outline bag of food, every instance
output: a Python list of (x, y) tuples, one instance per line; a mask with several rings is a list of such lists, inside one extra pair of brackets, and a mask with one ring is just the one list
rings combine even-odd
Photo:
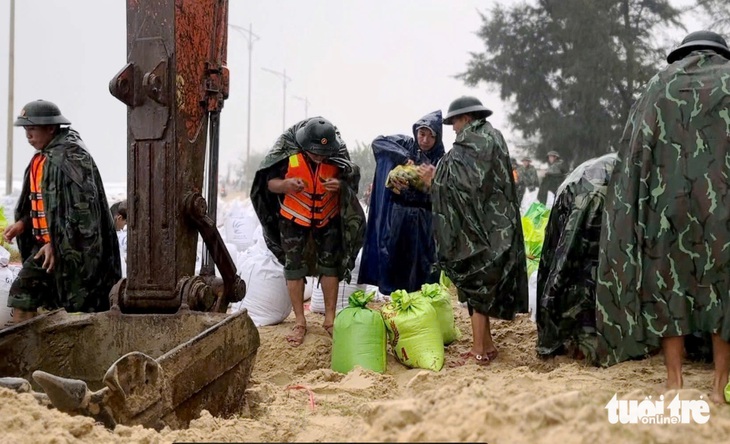
[(380, 373), (384, 373), (386, 369), (386, 329), (381, 313), (365, 306), (374, 298), (374, 291), (367, 294), (361, 289), (352, 293), (349, 298), (349, 306), (338, 313), (335, 319), (334, 324), (331, 360), (331, 369), (336, 372), (347, 373), (353, 369), (356, 365)]
[(404, 290), (397, 290), (391, 294), (391, 302), (381, 308), (388, 334), (388, 338), (394, 353), (399, 362), (409, 367), (439, 371), (443, 367), (444, 357), (443, 336), (441, 331), (437, 314), (430, 301), (418, 293), (408, 293)]
[(419, 173), (419, 167), (416, 165), (399, 165), (391, 170), (386, 180), (386, 187), (392, 190), (395, 194), (400, 194), (400, 190), (395, 186), (394, 182), (405, 183), (419, 191), (426, 192), (427, 187)]

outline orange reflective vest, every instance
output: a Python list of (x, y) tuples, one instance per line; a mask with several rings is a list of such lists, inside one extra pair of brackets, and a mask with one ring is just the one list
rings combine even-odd
[(50, 238), (47, 220), (45, 213), (41, 187), (44, 167), (46, 160), (46, 156), (38, 152), (31, 160), (30, 179), (31, 215), (33, 233), (37, 240), (44, 244), (50, 242)]
[(304, 227), (323, 227), (333, 218), (339, 214), (339, 193), (333, 193), (326, 190), (323, 185), (324, 180), (338, 177), (339, 169), (333, 165), (322, 163), (317, 164), (313, 172), (303, 152), (289, 157), (289, 163), (285, 179), (298, 178), (305, 183), (304, 191), (286, 194), (281, 204), (280, 215)]

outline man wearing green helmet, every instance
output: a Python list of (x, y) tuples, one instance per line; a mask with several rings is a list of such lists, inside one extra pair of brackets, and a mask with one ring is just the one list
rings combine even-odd
[(304, 289), (306, 276), (320, 276), (325, 305), (324, 329), (331, 336), (335, 317), (337, 293), (340, 279), (348, 280), (364, 238), (365, 215), (357, 197), (360, 176), (359, 167), (350, 161), (349, 153), (335, 126), (323, 117), (314, 117), (300, 122), (291, 127), (280, 136), (257, 170), (250, 195), (255, 210), (262, 225), (267, 246), (284, 266), (284, 273), (296, 320), (295, 325), (287, 340), (293, 347), (302, 344), (306, 331), (306, 320), (304, 314)]
[(9, 241), (16, 239), (24, 262), (20, 272), (9, 291), (8, 305), (13, 308), (13, 322), (20, 322), (33, 317), (39, 308), (51, 309), (61, 307), (70, 312), (97, 312), (109, 309), (109, 293), (112, 286), (122, 277), (117, 237), (99, 172), (78, 133), (65, 125), (71, 125), (54, 103), (42, 99), (28, 103), (23, 109), (13, 125), (24, 127), (28, 143), (37, 150), (25, 174), (22, 190), (15, 213), (15, 222), (6, 228), (3, 236)]
[(690, 33), (667, 57), (668, 64), (651, 79), (631, 110), (618, 153), (618, 160), (607, 189), (600, 242), (600, 256), (596, 279), (596, 320), (599, 363), (606, 366), (641, 357), (661, 348), (667, 370), (667, 389), (683, 388), (682, 367), (686, 336), (701, 333), (711, 337), (715, 370), (710, 397), (715, 403), (724, 403), (723, 389), (728, 382), (730, 367), (730, 256), (730, 192), (730, 48), (720, 35), (709, 30)]
[[(487, 364), (497, 357), (497, 349), (492, 339), (489, 316), (511, 320), (517, 312), (526, 312), (528, 307), (528, 295), (526, 263), (519, 205), (507, 145), (502, 136), (486, 119), (492, 112), (474, 97), (461, 97), (452, 102), (443, 123), (454, 127), (456, 138), (453, 148), (444, 155), (435, 170), (431, 187), (434, 231), (439, 265), (457, 288), (459, 300), (466, 303), (471, 317), (473, 337), (472, 349), (463, 356), (481, 365)], [(424, 171), (426, 182), (433, 173)]]

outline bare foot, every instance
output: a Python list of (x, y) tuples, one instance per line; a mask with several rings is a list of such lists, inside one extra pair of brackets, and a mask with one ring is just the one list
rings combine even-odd
[(718, 392), (717, 390), (713, 390), (709, 395), (710, 400), (716, 405), (722, 405), (726, 404), (725, 398), (724, 397), (724, 393), (722, 390)]
[(323, 325), (323, 328), (330, 337), (331, 338), (333, 337), (333, 333), (334, 325)]
[(286, 339), (292, 347), (296, 347), (302, 344), (307, 330), (306, 325), (296, 324), (292, 329), (290, 334), (286, 338)]

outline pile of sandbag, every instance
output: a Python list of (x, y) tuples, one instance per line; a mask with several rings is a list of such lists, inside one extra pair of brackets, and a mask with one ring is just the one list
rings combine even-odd
[(235, 245), (238, 251), (245, 251), (255, 243), (254, 233), (256, 232), (257, 228), (261, 226), (250, 199), (245, 201), (235, 200), (228, 205), (227, 214), (225, 214), (223, 223), (226, 242), (229, 242)]
[(12, 309), (7, 306), (10, 287), (16, 278), (22, 265), (10, 264), (10, 252), (0, 245), (0, 328), (2, 328), (12, 319)]
[(248, 310), (249, 315), (256, 326), (274, 325), (280, 323), (289, 316), (292, 310), (292, 305), (288, 292), (286, 280), (284, 276), (284, 267), (266, 246), (260, 224), (251, 234), (252, 244), (246, 251), (237, 253), (236, 264), (238, 274), (246, 283), (247, 291), (243, 301), (231, 305), (231, 311), (235, 312), (244, 308)]
[[(339, 282), (336, 307), (337, 313), (349, 306), (349, 299), (352, 294), (357, 291), (369, 291), (368, 285), (362, 284), (357, 284), (359, 270), (362, 250), (358, 254), (356, 258), (353, 270), (351, 272), (351, 277), (350, 284), (344, 281)], [(316, 313), (325, 313), (324, 298), (323, 291), (318, 279), (307, 279), (313, 281), (313, 287), (311, 295), (310, 307), (310, 311)]]

